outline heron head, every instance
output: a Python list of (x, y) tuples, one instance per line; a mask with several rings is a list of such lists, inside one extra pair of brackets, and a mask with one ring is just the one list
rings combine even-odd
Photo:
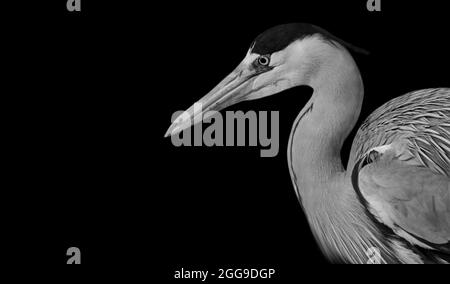
[(211, 91), (176, 119), (167, 132), (166, 136), (173, 135), (206, 118), (211, 111), (218, 111), (242, 101), (257, 99), (276, 94), (296, 86), (309, 85), (326, 61), (326, 58), (332, 58), (339, 47), (339, 40), (321, 28), (308, 24), (295, 23), (276, 26), (259, 35), (253, 42), (246, 55), (239, 65)]

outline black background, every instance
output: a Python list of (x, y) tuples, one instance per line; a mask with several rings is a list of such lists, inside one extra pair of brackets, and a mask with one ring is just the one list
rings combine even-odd
[[(175, 269), (205, 269), (255, 267), (277, 268), (277, 280), (308, 274), (308, 265), (328, 263), (315, 243), (293, 189), (287, 165), (286, 149), (292, 122), (311, 94), (308, 88), (297, 88), (261, 100), (241, 103), (228, 110), (276, 110), (280, 112), (280, 152), (275, 158), (261, 158), (258, 147), (174, 147), (169, 138), (163, 138), (173, 112), (187, 108), (211, 89), (241, 61), (254, 38), (268, 28), (281, 23), (298, 22), (312, 23), (353, 44), (370, 51), (370, 56), (354, 54), (365, 83), (365, 100), (359, 123), (378, 106), (399, 95), (422, 88), (448, 87), (450, 82), (446, 68), (450, 64), (447, 9), (435, 2), (382, 1), (382, 12), (367, 12), (366, 1), (256, 1), (142, 3), (123, 1), (82, 1), (82, 11), (71, 13), (66, 10), (65, 1), (40, 2), (16, 8), (17, 16), (8, 21), (12, 45), (10, 76), (13, 85), (10, 122), (16, 134), (12, 140), (18, 150), (11, 151), (15, 158), (10, 167), (14, 181), (12, 189), (16, 206), (13, 214), (21, 220), (13, 223), (20, 237), (13, 247), (16, 262), (30, 262), (29, 251), (35, 252), (32, 263), (45, 264), (65, 264), (67, 247), (78, 246), (82, 253), (82, 263), (89, 266), (129, 266), (155, 268), (154, 275), (171, 280)], [(345, 164), (353, 137), (350, 136), (342, 152)]]

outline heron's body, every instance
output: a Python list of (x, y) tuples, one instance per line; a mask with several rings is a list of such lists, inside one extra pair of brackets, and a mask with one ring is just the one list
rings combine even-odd
[[(294, 187), (318, 243), (330, 260), (354, 263), (366, 263), (370, 260), (368, 254), (375, 248), (381, 263), (418, 263), (431, 262), (444, 263), (450, 260), (450, 89), (430, 89), (410, 93), (387, 102), (366, 119), (355, 137), (346, 170), (341, 163), (340, 152), (344, 141), (357, 122), (363, 99), (363, 83), (358, 69), (352, 57), (339, 41), (322, 30), (309, 25), (292, 24), (273, 28), (258, 37), (241, 65), (210, 94), (201, 99), (211, 109), (219, 109), (246, 99), (253, 99), (273, 94), (297, 85), (310, 85), (314, 90), (313, 95), (295, 120), (290, 137), (288, 151), (288, 163)], [(169, 130), (173, 134), (189, 126), (187, 120), (177, 119)], [(190, 118), (198, 116), (190, 110)], [(245, 78), (243, 83), (235, 78)], [(269, 54), (267, 61), (261, 59)]]

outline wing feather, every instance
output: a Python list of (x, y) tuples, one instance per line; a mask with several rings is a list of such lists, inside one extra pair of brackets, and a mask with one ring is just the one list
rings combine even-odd
[[(394, 99), (379, 108), (366, 119), (357, 133), (353, 143), (347, 171), (355, 173), (354, 188), (361, 197), (371, 213), (381, 222), (388, 226), (399, 236), (416, 245), (450, 254), (450, 88), (441, 88), (416, 91)], [(368, 158), (368, 153), (377, 148), (390, 149), (372, 161)]]
[(411, 163), (415, 163), (425, 167), (436, 173), (450, 177), (450, 88), (441, 88), (439, 89), (429, 89), (412, 92), (394, 99), (379, 108), (370, 115), (363, 123), (356, 135), (353, 143), (349, 161), (348, 169), (352, 170), (354, 165), (366, 153), (371, 149), (380, 146), (402, 141), (406, 143), (404, 159), (412, 159)]
[(387, 225), (395, 231), (403, 230), (417, 240), (417, 244), (421, 244), (420, 240), (424, 240), (429, 244), (444, 245), (450, 244), (450, 178), (437, 174), (426, 168), (406, 165), (402, 162), (394, 159), (383, 159), (363, 167), (359, 173), (359, 189), (362, 195), (369, 204), (371, 212), (382, 222)]

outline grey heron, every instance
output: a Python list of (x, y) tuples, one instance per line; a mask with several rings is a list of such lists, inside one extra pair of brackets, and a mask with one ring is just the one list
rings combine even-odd
[(300, 85), (307, 85), (313, 88), (313, 94), (296, 118), (290, 134), (287, 153), (290, 172), (294, 188), (318, 244), (329, 260), (334, 262), (367, 263), (375, 250), (379, 263), (446, 263), (450, 261), (450, 88), (443, 88), (419, 90), (393, 99), (377, 109), (362, 124), (353, 142), (347, 168), (342, 165), (340, 153), (344, 141), (354, 127), (359, 116), (363, 99), (363, 82), (358, 68), (348, 49), (353, 47), (315, 25), (294, 23), (274, 27), (261, 34), (254, 40), (245, 57), (235, 70), (198, 102), (204, 106), (201, 111), (196, 111), (191, 107), (186, 112), (187, 116), (181, 116), (172, 123), (165, 136), (174, 135), (189, 127), (205, 113), (211, 110), (218, 111), (238, 102), (266, 97)]

